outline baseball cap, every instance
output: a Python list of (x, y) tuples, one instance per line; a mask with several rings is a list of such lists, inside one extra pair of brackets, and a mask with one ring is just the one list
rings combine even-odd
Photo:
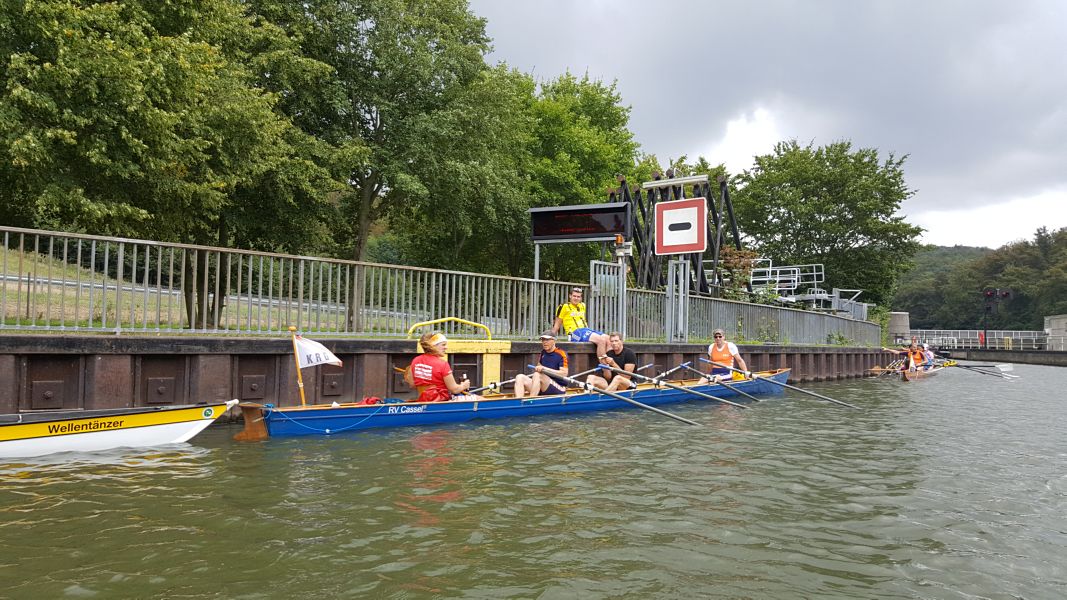
[(549, 329), (550, 330), (546, 330), (539, 335), (540, 339), (556, 339), (556, 335)]

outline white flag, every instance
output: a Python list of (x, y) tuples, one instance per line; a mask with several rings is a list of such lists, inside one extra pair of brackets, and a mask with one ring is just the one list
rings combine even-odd
[(297, 361), (299, 368), (304, 368), (321, 364), (330, 364), (342, 366), (342, 361), (320, 343), (300, 336), (295, 336), (294, 341), (296, 352)]

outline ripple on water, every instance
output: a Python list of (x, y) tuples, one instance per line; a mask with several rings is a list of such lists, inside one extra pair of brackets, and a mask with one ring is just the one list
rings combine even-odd
[(874, 380), (813, 384), (812, 390), (861, 406), (863, 411), (842, 409), (792, 392), (742, 411), (695, 402), (670, 409), (705, 425), (691, 428), (637, 410), (574, 418), (519, 421), (240, 444), (230, 441), (233, 429), (213, 426), (193, 443), (157, 451), (59, 456), (0, 467), (0, 597), (287, 597), (311, 593), (327, 597), (604, 598), (636, 597), (665, 598), (1067, 598), (1067, 478), (1062, 472), (1067, 415), (1060, 391), (1067, 386), (1067, 370), (1019, 366), (1010, 385), (953, 371), (920, 383)]

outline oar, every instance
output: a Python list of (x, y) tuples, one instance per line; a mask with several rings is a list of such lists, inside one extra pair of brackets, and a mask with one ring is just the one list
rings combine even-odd
[(504, 386), (509, 384), (514, 383), (517, 377), (503, 381), (497, 382), (491, 382), (490, 384), (476, 388), (472, 390), (468, 390), (468, 393), (474, 394), (486, 390), (491, 390), (495, 392), (499, 390)]
[(617, 368), (605, 365), (601, 365), (602, 368), (606, 368), (617, 374), (629, 377), (633, 377), (672, 389), (689, 393), (699, 397), (712, 400), (740, 408), (744, 409), (748, 409), (749, 407), (736, 403), (708, 394), (689, 389), (685, 387), (661, 381), (635, 373), (628, 372)]
[(956, 367), (961, 368), (965, 370), (990, 376), (992, 376), (1004, 379), (1013, 379), (1006, 374), (993, 372), (958, 364), (957, 363)]
[(670, 375), (679, 370), (688, 367), (692, 363), (687, 361), (675, 367), (657, 375), (654, 379), (657, 381), (661, 381)]
[(882, 371), (878, 374), (878, 378), (889, 373), (895, 373), (899, 371), (899, 367), (902, 365), (903, 361), (900, 359), (896, 359), (890, 363), (884, 368), (876, 368)]
[[(488, 389), (496, 391), (506, 385), (513, 383), (518, 377), (499, 382), (493, 382), (488, 385), (477, 388), (473, 390), (469, 390), (468, 393), (476, 393)], [(590, 374), (599, 369), (601, 367), (600, 366), (575, 374), (574, 377), (579, 377)], [(655, 364), (653, 362), (636, 369), (638, 371), (649, 368)]]
[(980, 365), (973, 364), (965, 365), (961, 365), (957, 364), (953, 366), (965, 366), (970, 368), (989, 369), (996, 369), (1007, 376), (1007, 372), (1013, 371), (1013, 365), (1009, 364), (985, 365)]
[[(722, 381), (719, 381), (714, 383), (716, 383), (738, 394), (748, 398), (755, 402), (761, 402), (761, 399), (751, 395), (733, 386)], [(704, 378), (707, 377), (711, 382), (711, 376), (691, 367), (686, 367), (686, 369)]]
[[(984, 370), (967, 365), (962, 365), (957, 362), (955, 366), (973, 372), (1005, 379), (1010, 379), (1018, 376), (1009, 376), (1003, 373), (996, 373)], [(936, 353), (935, 356), (945, 359), (950, 358)]]
[[(613, 392), (609, 392), (567, 376), (556, 375), (554, 376), (580, 388), (605, 395), (631, 404), (636, 406), (676, 420), (691, 425), (699, 426), (700, 424), (696, 422), (652, 406), (647, 405)], [(528, 365), (529, 368), (534, 368), (533, 365)]]
[(790, 389), (804, 393), (840, 405), (859, 410), (857, 406), (837, 400), (785, 383), (779, 382), (773, 379), (769, 378), (760, 377), (753, 373), (744, 371), (725, 365), (702, 358), (699, 359), (710, 364), (731, 370), (735, 372), (741, 373), (754, 379), (759, 379), (765, 381)]

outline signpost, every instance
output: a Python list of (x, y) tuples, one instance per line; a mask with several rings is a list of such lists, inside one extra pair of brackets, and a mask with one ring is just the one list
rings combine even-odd
[(656, 203), (655, 208), (655, 255), (665, 255), (703, 253), (707, 247), (707, 201), (703, 197)]
[[(707, 203), (704, 197), (661, 202), (655, 204), (655, 255), (672, 255), (698, 253), (702, 254), (707, 249)], [(670, 261), (667, 291), (666, 329), (668, 341), (682, 343), (688, 342), (688, 312), (690, 265), (688, 260), (676, 259)]]

